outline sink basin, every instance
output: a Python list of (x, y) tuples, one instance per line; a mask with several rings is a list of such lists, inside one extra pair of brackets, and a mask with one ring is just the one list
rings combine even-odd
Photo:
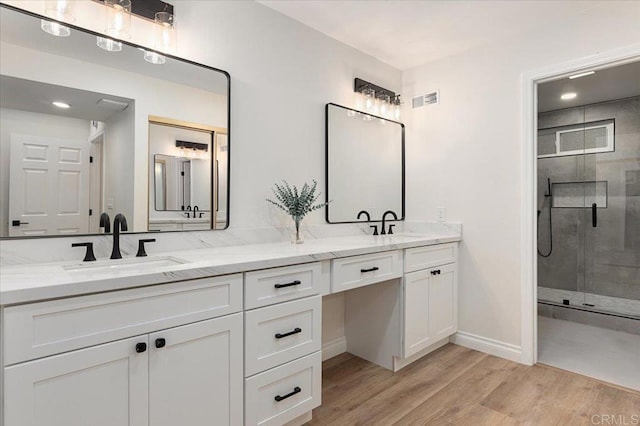
[(93, 272), (120, 271), (126, 271), (130, 272), (139, 271), (152, 270), (158, 268), (183, 264), (188, 262), (184, 260), (170, 256), (151, 256), (149, 257), (134, 258), (113, 260), (106, 260), (94, 262), (86, 262), (62, 266), (67, 271), (74, 272), (78, 271)]

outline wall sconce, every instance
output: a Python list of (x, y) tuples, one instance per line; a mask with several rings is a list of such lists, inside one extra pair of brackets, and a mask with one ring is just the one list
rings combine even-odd
[[(356, 108), (368, 113), (387, 119), (399, 121), (400, 117), (400, 95), (389, 90), (368, 82), (359, 78), (355, 78), (354, 83), (354, 90), (356, 93)], [(363, 117), (366, 120), (372, 120), (371, 116), (364, 114)]]
[[(45, 14), (50, 17), (58, 21), (63, 21), (71, 23), (75, 22), (76, 19), (73, 13), (75, 5), (75, 0), (45, 0)], [(71, 32), (69, 28), (59, 23), (42, 19), (41, 22), (41, 29), (46, 32), (54, 36), (61, 37), (69, 37)]]

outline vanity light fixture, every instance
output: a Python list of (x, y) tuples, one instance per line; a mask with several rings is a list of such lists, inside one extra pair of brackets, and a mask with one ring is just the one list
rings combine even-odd
[(175, 146), (180, 149), (181, 156), (186, 157), (193, 158), (208, 159), (208, 152), (209, 148), (208, 144), (204, 143), (192, 142), (188, 141), (176, 140)]
[(569, 75), (569, 79), (574, 79), (590, 75), (595, 74), (595, 71), (589, 71), (585, 72), (577, 74), (570, 76)]
[[(45, 15), (46, 15), (57, 21), (70, 22), (70, 23), (75, 22), (76, 19), (73, 13), (75, 5), (75, 0), (45, 0)], [(69, 37), (71, 33), (69, 28), (57, 22), (41, 19), (41, 29), (49, 34), (58, 37)]]
[(69, 28), (60, 24), (60, 23), (55, 22), (42, 19), (41, 22), (41, 29), (47, 33), (54, 36), (59, 37), (69, 37), (71, 33)]
[(144, 59), (145, 61), (155, 65), (161, 65), (165, 63), (166, 62), (166, 58), (165, 56), (152, 51), (143, 50), (144, 54)]
[(97, 46), (106, 51), (113, 52), (118, 52), (122, 51), (123, 47), (122, 43), (108, 38), (97, 36)]
[(61, 101), (53, 101), (52, 104), (53, 105), (59, 108), (65, 109), (69, 109), (71, 106), (71, 105), (65, 102)]
[(155, 32), (154, 37), (155, 49), (164, 52), (174, 52), (176, 47), (176, 36), (175, 19), (173, 13), (165, 11), (155, 13)]
[[(400, 120), (400, 95), (394, 92), (366, 81), (359, 78), (355, 78), (354, 83), (354, 90), (356, 94), (356, 108), (368, 113), (379, 116), (385, 119), (396, 120)], [(368, 120), (373, 118), (364, 113), (363, 119)]]
[(45, 0), (45, 14), (50, 17), (58, 21), (63, 21), (71, 23), (75, 22), (76, 19), (73, 13), (75, 6), (75, 0)]
[(120, 39), (130, 39), (131, 15), (131, 0), (104, 0), (106, 11), (106, 24), (105, 33), (110, 36)]
[(564, 100), (571, 100), (576, 98), (577, 97), (577, 93), (573, 92), (569, 92), (561, 95), (561, 99)]

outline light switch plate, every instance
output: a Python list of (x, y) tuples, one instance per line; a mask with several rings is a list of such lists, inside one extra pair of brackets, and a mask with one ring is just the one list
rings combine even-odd
[(446, 220), (446, 208), (444, 207), (437, 207), (437, 221), (440, 222), (445, 222)]

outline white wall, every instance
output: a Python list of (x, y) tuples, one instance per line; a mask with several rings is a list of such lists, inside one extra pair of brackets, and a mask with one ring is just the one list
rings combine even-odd
[[(126, 109), (112, 115), (105, 124), (105, 137), (103, 146), (104, 152), (104, 181), (104, 207), (112, 220), (117, 213), (121, 213), (128, 219), (128, 230), (136, 229), (130, 221), (135, 220), (134, 213), (134, 173), (135, 167), (134, 160), (135, 142), (134, 138), (136, 122), (135, 102), (132, 102)], [(138, 202), (137, 207), (144, 203)]]
[(406, 107), (403, 112), (407, 129), (407, 216), (409, 220), (436, 220), (436, 206), (446, 206), (448, 221), (463, 222), (464, 236), (460, 251), (459, 325), (461, 331), (515, 345), (520, 346), (521, 216), (522, 111), (521, 76), (524, 72), (640, 42), (640, 8), (637, 3), (610, 2), (606, 6), (598, 7), (520, 36), (479, 48), (407, 71), (403, 75), (403, 92), (405, 99), (439, 88), (441, 97), (441, 105), (412, 110)]
[(89, 147), (89, 121), (73, 118), (4, 108), (0, 108), (0, 200), (4, 200), (0, 204), (0, 237), (8, 237), (9, 209), (9, 199), (10, 149), (12, 133), (23, 134), (77, 141), (85, 141)]

